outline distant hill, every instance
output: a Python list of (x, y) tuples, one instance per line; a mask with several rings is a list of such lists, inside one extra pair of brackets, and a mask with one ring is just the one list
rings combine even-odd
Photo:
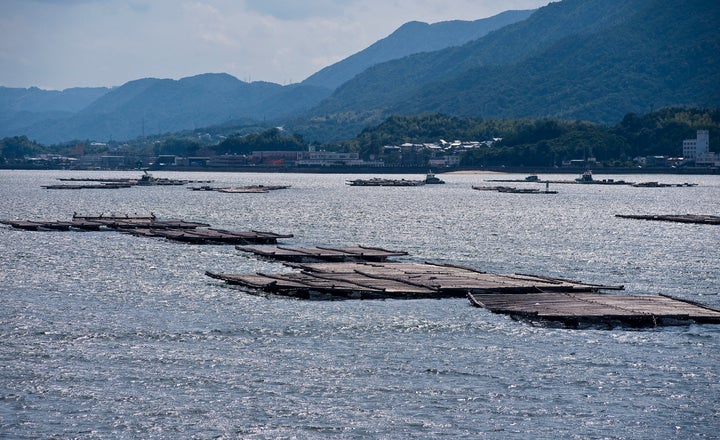
[(371, 66), (417, 53), (434, 51), (454, 46), (459, 46), (482, 37), (493, 31), (503, 27), (527, 19), (535, 10), (520, 10), (518, 11), (506, 11), (492, 17), (471, 21), (454, 20), (429, 24), (415, 21), (406, 23), (386, 38), (382, 39), (363, 50), (321, 70), (304, 80), (301, 84), (320, 86), (334, 89)]
[(61, 91), (47, 91), (35, 87), (29, 88), (9, 88), (0, 86), (0, 136), (11, 135), (21, 133), (26, 126), (50, 119), (60, 119), (68, 117), (84, 108), (110, 91), (108, 88), (72, 88)]
[(704, 108), (720, 108), (720, 2), (655, 0), (563, 0), (533, 11), (513, 11), (476, 22), (453, 21), (428, 25), (412, 21), (369, 48), (315, 74), (302, 83), (285, 86), (264, 82), (246, 83), (226, 74), (206, 74), (177, 80), (145, 78), (111, 89), (71, 89), (61, 92), (0, 88), (0, 137), (21, 135), (45, 143), (59, 143), (75, 139), (116, 140), (221, 125), (227, 130), (244, 126), (278, 124), (312, 142), (354, 138), (363, 128), (379, 123), (392, 115), (434, 113), (483, 119), (517, 117), (575, 119), (607, 124), (618, 123), (626, 113), (644, 114), (659, 108), (682, 106)]
[(335, 87), (375, 63), (416, 53), (461, 44), (484, 35), (493, 30), (528, 17), (533, 11), (508, 11), (496, 16), (475, 21), (453, 21), (430, 24), (412, 22), (404, 25), (391, 35), (363, 51), (324, 69), (301, 83), (286, 86), (265, 82), (246, 83), (226, 74), (205, 74), (178, 80), (148, 78), (132, 81), (114, 89), (69, 89), (61, 92), (41, 90), (37, 88), (25, 89), (0, 88), (0, 136), (24, 135), (44, 143), (59, 143), (75, 139), (122, 140), (145, 135), (165, 133), (218, 125), (247, 124), (247, 120), (268, 121), (301, 115), (330, 95)]
[(679, 105), (706, 107), (720, 107), (720, 3), (693, 0), (680, 4), (667, 0), (564, 0), (541, 8), (526, 20), (505, 27), (460, 47), (419, 54), (373, 66), (341, 86), (327, 99), (311, 111), (312, 118), (298, 124), (306, 138), (333, 138), (332, 127), (337, 116), (346, 122), (344, 135), (354, 123), (355, 132), (392, 114), (432, 112), (487, 118), (518, 117), (555, 117), (607, 123), (617, 122), (628, 112), (642, 113), (658, 108)]
[(73, 112), (35, 113), (32, 118), (25, 116), (23, 126), (3, 127), (0, 136), (22, 134), (44, 143), (58, 143), (74, 139), (121, 140), (134, 138), (143, 135), (165, 133), (197, 128), (250, 118), (259, 120), (276, 118), (307, 109), (328, 95), (328, 90), (312, 86), (296, 85), (286, 86), (265, 82), (245, 83), (228, 74), (205, 74), (176, 80), (147, 78), (129, 82), (107, 92)]

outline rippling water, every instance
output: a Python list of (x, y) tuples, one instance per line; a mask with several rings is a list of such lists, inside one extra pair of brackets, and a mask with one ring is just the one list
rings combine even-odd
[[(205, 271), (246, 273), (287, 271), (277, 263), (254, 260), (229, 246), (194, 246), (109, 232), (24, 232), (2, 226), (0, 238), (0, 438), (421, 438), (444, 437), (489, 438), (717, 438), (720, 424), (720, 327), (699, 325), (638, 331), (568, 330), (537, 327), (469, 306), (468, 300), (366, 301), (313, 302), (250, 295), (204, 276)], [(544, 274), (625, 286), (628, 293), (664, 293), (720, 308), (720, 227), (618, 219), (614, 214), (720, 214), (720, 176), (612, 176), (625, 180), (699, 183), (693, 188), (642, 188), (572, 185), (556, 186), (557, 195), (504, 194), (470, 189), (495, 175), (443, 175), (446, 185), (403, 188), (349, 187), (343, 183), (352, 175), (162, 173), (157, 176), (215, 180), (214, 185), (289, 184), (289, 189), (263, 194), (230, 194), (190, 191), (185, 187), (141, 187), (113, 190), (50, 191), (39, 185), (57, 183), (56, 177), (134, 175), (130, 173), (93, 173), (0, 171), (0, 219), (68, 220), (74, 212), (155, 213), (159, 218), (202, 221), (227, 229), (255, 229), (294, 234), (288, 245), (368, 245), (410, 251), (409, 260), (464, 264), (488, 271)]]

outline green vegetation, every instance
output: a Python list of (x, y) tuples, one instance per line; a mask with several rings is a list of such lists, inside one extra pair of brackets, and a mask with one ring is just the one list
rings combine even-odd
[(214, 148), (216, 154), (248, 154), (254, 151), (296, 151), (307, 150), (308, 144), (300, 135), (294, 134), (291, 135), (278, 128), (273, 128), (259, 134), (251, 134), (244, 136), (231, 136), (222, 142)]
[(155, 153), (158, 155), (173, 155), (189, 157), (190, 156), (196, 156), (202, 145), (199, 141), (193, 139), (183, 138), (170, 138), (156, 144)]
[[(347, 82), (311, 111), (310, 115), (331, 118), (337, 113), (360, 115), (378, 111), (385, 117), (395, 114), (441, 113), (454, 116), (490, 119), (506, 119), (519, 117), (590, 121), (609, 125), (619, 120), (628, 112), (642, 113), (655, 109), (673, 106), (717, 107), (720, 100), (720, 57), (716, 56), (720, 49), (719, 2), (688, 1), (674, 8), (665, 0), (584, 0), (556, 2), (540, 9), (526, 20), (500, 29), (465, 45), (409, 56), (370, 67)], [(333, 125), (323, 127), (327, 137), (333, 135)]]
[(17, 136), (13, 137), (8, 137), (0, 140), (0, 164), (20, 159), (37, 154), (43, 151), (43, 147), (31, 141), (25, 136)]
[(527, 166), (548, 167), (561, 164), (565, 160), (593, 157), (602, 164), (609, 166), (629, 165), (634, 157), (658, 155), (680, 156), (682, 152), (682, 140), (695, 137), (697, 129), (710, 129), (711, 149), (716, 151), (720, 137), (720, 109), (689, 109), (671, 108), (644, 115), (628, 114), (619, 124), (610, 127), (594, 123), (553, 119), (519, 119), (487, 120), (432, 114), (413, 116), (393, 116), (377, 126), (364, 129), (357, 138), (344, 144), (346, 149), (360, 152), (362, 158), (368, 158), (379, 153), (382, 146), (409, 143), (437, 142), (441, 140), (485, 141), (500, 138), (491, 148), (483, 148), (469, 151), (462, 156), (462, 166)]
[[(634, 158), (646, 156), (682, 156), (682, 140), (694, 138), (698, 129), (710, 130), (711, 151), (720, 151), (720, 109), (668, 108), (644, 115), (629, 113), (617, 125), (609, 126), (581, 121), (553, 119), (496, 119), (488, 120), (433, 114), (389, 117), (378, 125), (366, 128), (352, 140), (325, 145), (314, 143), (317, 149), (332, 151), (357, 151), (363, 159), (383, 158), (388, 164), (409, 164), (420, 166), (430, 158), (432, 151), (422, 151), (412, 159), (405, 157), (403, 162), (391, 155), (382, 156), (382, 147), (391, 145), (435, 143), (454, 140), (488, 142), (493, 145), (460, 152), (460, 165), (470, 167), (550, 167), (561, 165), (563, 161), (593, 158), (603, 167), (631, 166)], [(278, 127), (254, 133), (236, 133), (219, 142), (217, 136), (203, 136), (183, 134), (167, 135), (153, 140), (143, 139), (123, 144), (95, 145), (88, 142), (53, 146), (44, 146), (31, 141), (25, 136), (11, 137), (0, 140), (0, 165), (10, 166), (21, 161), (26, 157), (48, 154), (68, 156), (108, 154), (146, 157), (162, 155), (191, 156), (199, 155), (208, 156), (227, 154), (249, 154), (254, 151), (305, 151), (309, 145), (301, 135), (288, 133)]]

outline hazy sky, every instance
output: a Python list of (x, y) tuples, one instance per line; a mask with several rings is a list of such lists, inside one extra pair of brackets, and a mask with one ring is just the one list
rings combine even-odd
[(365, 48), (388, 35), (404, 23), (414, 20), (431, 23), (453, 19), (472, 20), (488, 17), (509, 9), (532, 9), (548, 4), (548, 0), (222, 0), (0, 0), (0, 87), (37, 87), (57, 90), (81, 86), (118, 86), (130, 80), (148, 77), (177, 79), (202, 73), (225, 72), (245, 81), (268, 81), (284, 84), (299, 82), (319, 70)]

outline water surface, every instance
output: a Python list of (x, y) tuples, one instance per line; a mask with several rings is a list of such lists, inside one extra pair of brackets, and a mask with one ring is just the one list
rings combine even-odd
[[(466, 299), (313, 302), (253, 295), (204, 276), (205, 271), (246, 273), (289, 271), (278, 263), (256, 260), (228, 246), (195, 246), (110, 232), (25, 232), (2, 226), (0, 234), (0, 437), (5, 438), (556, 438), (717, 438), (720, 427), (720, 327), (701, 325), (645, 330), (571, 330), (537, 327), (470, 306)], [(253, 229), (295, 234), (284, 244), (342, 246), (357, 244), (409, 251), (406, 260), (462, 264), (489, 271), (541, 274), (609, 284), (624, 284), (628, 293), (663, 293), (720, 308), (720, 227), (618, 219), (614, 214), (720, 214), (720, 176), (611, 176), (619, 180), (699, 183), (692, 188), (633, 188), (625, 186), (557, 185), (557, 195), (504, 194), (470, 189), (490, 178), (524, 178), (520, 175), (442, 175), (446, 185), (396, 188), (349, 187), (345, 180), (374, 176), (344, 175), (204, 173), (156, 173), (160, 176), (213, 181), (218, 186), (261, 184), (292, 185), (289, 189), (262, 194), (231, 194), (189, 191), (186, 187), (138, 187), (114, 190), (52, 191), (39, 186), (58, 183), (57, 177), (134, 176), (131, 172), (0, 171), (0, 219), (68, 220), (74, 213), (155, 213), (159, 218), (201, 221), (226, 229)]]

